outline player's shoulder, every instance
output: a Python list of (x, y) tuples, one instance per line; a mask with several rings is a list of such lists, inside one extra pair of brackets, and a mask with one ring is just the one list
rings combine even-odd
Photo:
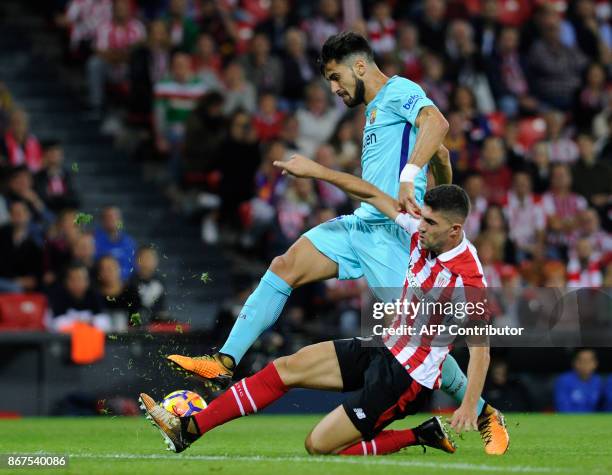
[(448, 251), (452, 254), (443, 262), (443, 265), (460, 278), (464, 286), (479, 287), (486, 287), (482, 265), (478, 257), (476, 249), (468, 239), (465, 237), (461, 244), (453, 251)]
[(424, 92), (420, 85), (406, 78), (398, 76), (395, 76), (390, 79), (388, 84), (387, 89), (385, 96), (391, 99), (400, 97), (406, 100), (407, 94), (424, 93)]

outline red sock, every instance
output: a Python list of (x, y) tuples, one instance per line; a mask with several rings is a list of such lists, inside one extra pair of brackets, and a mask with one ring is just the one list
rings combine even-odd
[(404, 430), (386, 430), (379, 433), (375, 438), (370, 441), (362, 441), (346, 448), (339, 453), (339, 455), (380, 455), (394, 453), (405, 447), (416, 444), (416, 437), (411, 429)]
[(273, 363), (270, 363), (263, 369), (252, 376), (244, 379), (237, 383), (210, 403), (207, 408), (194, 416), (201, 434), (236, 418), (254, 413), (263, 409), (271, 403), (283, 396), (289, 390), (282, 381)]

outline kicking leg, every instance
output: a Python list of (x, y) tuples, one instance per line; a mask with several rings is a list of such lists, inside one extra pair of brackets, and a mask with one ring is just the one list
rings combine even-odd
[(252, 344), (261, 334), (275, 323), (291, 293), (292, 289), (311, 282), (323, 280), (337, 276), (338, 272), (338, 265), (317, 250), (307, 238), (302, 237), (283, 255), (275, 258), (254, 292), (250, 295), (234, 325), (226, 342), (217, 355), (192, 358), (179, 355), (170, 355), (168, 359), (184, 370), (210, 380), (221, 387), (226, 386), (230, 379), (235, 365), (239, 362)]

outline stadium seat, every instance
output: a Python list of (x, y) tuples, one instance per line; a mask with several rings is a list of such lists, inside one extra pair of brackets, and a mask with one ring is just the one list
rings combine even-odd
[(546, 133), (546, 124), (543, 118), (539, 117), (531, 117), (520, 120), (518, 126), (518, 141), (525, 149), (529, 150), (533, 144), (544, 138)]
[(0, 331), (5, 330), (44, 330), (44, 318), (47, 307), (47, 299), (43, 294), (31, 293), (26, 294), (0, 294)]

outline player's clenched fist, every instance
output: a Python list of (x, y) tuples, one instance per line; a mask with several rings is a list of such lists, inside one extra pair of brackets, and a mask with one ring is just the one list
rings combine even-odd
[(300, 178), (316, 178), (323, 167), (307, 157), (297, 154), (290, 156), (290, 160), (286, 161), (274, 161), (273, 165), (283, 170), (282, 173), (291, 175)]
[(401, 182), (400, 185), (400, 189), (398, 199), (398, 211), (402, 212), (404, 211), (417, 218), (421, 217), (420, 216), (420, 207), (415, 198), (414, 182)]

